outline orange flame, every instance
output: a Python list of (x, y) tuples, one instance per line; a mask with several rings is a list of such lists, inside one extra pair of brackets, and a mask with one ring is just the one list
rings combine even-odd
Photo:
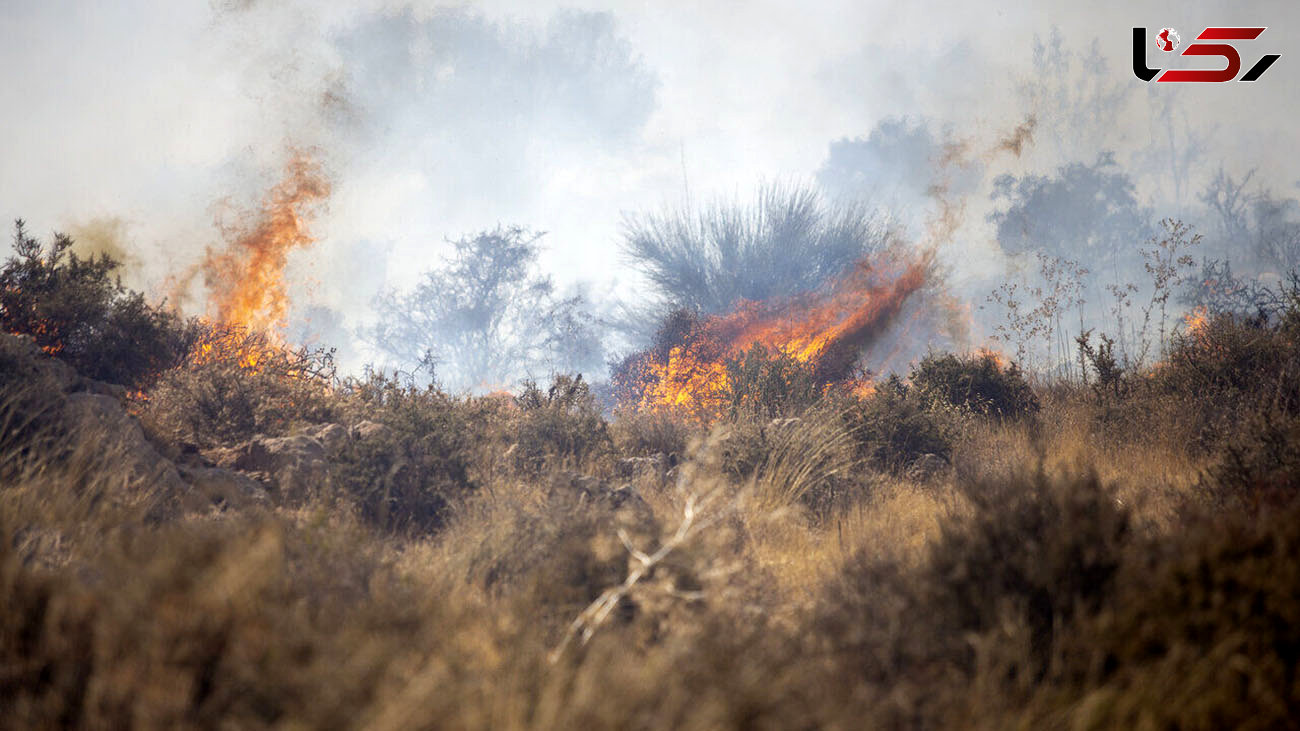
[(851, 372), (861, 353), (892, 325), (908, 297), (925, 285), (933, 259), (932, 252), (917, 256), (894, 256), (880, 262), (862, 261), (824, 291), (789, 299), (740, 303), (731, 314), (707, 317), (695, 325), (682, 342), (667, 348), (667, 352), (648, 351), (634, 357), (629, 365), (636, 406), (652, 409), (670, 409), (706, 420), (720, 417), (731, 382), (726, 364), (756, 344), (813, 366), (814, 376), (823, 387), (845, 383), (847, 391), (864, 397), (875, 390), (869, 381), (852, 379)]
[(1200, 305), (1184, 316), (1185, 331), (1188, 336), (1199, 339), (1203, 334), (1208, 323), (1208, 309), (1205, 305)]
[(330, 188), (318, 164), (305, 153), (297, 150), (287, 165), (284, 179), (268, 192), (258, 219), (250, 227), (233, 231), (235, 238), (223, 252), (209, 249), (202, 265), (205, 283), (210, 292), (218, 322), (276, 336), (285, 324), (290, 303), (283, 276), (290, 251), (311, 246), (315, 241), (308, 228), (307, 215), (329, 196)]

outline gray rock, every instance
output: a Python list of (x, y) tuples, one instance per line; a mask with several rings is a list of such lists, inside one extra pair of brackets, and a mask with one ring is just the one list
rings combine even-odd
[(328, 455), (332, 457), (338, 454), (346, 445), (350, 437), (347, 429), (337, 423), (326, 423), (310, 427), (302, 431), (302, 435), (311, 437), (320, 442)]
[(647, 457), (634, 457), (621, 459), (616, 464), (616, 474), (620, 477), (629, 478), (648, 473), (662, 475), (668, 467), (669, 458), (661, 452)]
[(946, 471), (949, 466), (948, 461), (939, 455), (931, 453), (920, 455), (909, 467), (906, 474), (908, 479), (917, 482), (928, 482)]
[(152, 483), (168, 492), (183, 493), (188, 489), (174, 465), (160, 454), (146, 438), (136, 419), (126, 412), (118, 400), (108, 395), (85, 392), (68, 394), (64, 412), (73, 430), (83, 430), (87, 437), (97, 439), (105, 451), (120, 451), (127, 465), (132, 479)]
[(328, 477), (327, 452), (323, 444), (315, 438), (303, 434), (284, 437), (256, 437), (230, 450), (225, 450), (217, 461), (218, 466), (250, 473), (266, 473), (283, 495), (301, 495), (321, 485)]
[(377, 422), (367, 420), (360, 422), (353, 426), (352, 431), (353, 438), (360, 440), (365, 440), (373, 438), (384, 438), (391, 434), (391, 429), (387, 426)]
[(183, 468), (180, 473), (191, 485), (193, 507), (213, 505), (225, 508), (241, 508), (249, 505), (266, 502), (267, 498), (266, 489), (261, 483), (244, 474), (233, 470), (211, 467), (199, 467), (195, 468)]

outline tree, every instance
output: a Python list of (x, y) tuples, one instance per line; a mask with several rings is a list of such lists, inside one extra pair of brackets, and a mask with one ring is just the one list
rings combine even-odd
[(1094, 262), (1093, 271), (1104, 269), (1106, 263), (1115, 271), (1135, 263), (1132, 244), (1146, 237), (1151, 230), (1150, 213), (1138, 203), (1132, 179), (1117, 166), (1112, 153), (1102, 153), (1092, 165), (1075, 162), (1059, 168), (1054, 176), (1029, 174), (1019, 178), (1006, 174), (994, 180), (993, 200), (1006, 200), (1006, 207), (992, 213), (989, 218), (997, 227), (998, 242), (1009, 255), (1039, 250), (1051, 256)]
[(590, 311), (585, 294), (559, 296), (550, 277), (537, 272), (540, 234), (513, 225), (486, 231), (451, 242), (453, 249), (440, 268), (425, 272), (420, 282), (410, 291), (389, 290), (376, 299), (377, 323), (364, 334), (372, 343), (404, 365), (436, 369), (444, 385), (454, 388), (480, 389), (507, 385), (536, 371), (578, 370), (599, 365), (601, 350), (599, 323)]
[(844, 271), (866, 255), (884, 248), (892, 235), (888, 226), (859, 203), (828, 204), (812, 186), (762, 186), (754, 204), (718, 203), (696, 212), (691, 207), (625, 218), (623, 250), (656, 290), (666, 311), (676, 307), (709, 314), (728, 311), (740, 300), (758, 301), (810, 292)]
[(0, 268), (0, 326), (4, 331), (29, 335), (45, 353), (71, 364), (82, 376), (135, 388), (146, 388), (165, 370), (182, 362), (198, 333), (196, 323), (185, 321), (163, 305), (150, 305), (141, 293), (127, 290), (114, 274), (118, 262), (104, 255), (81, 258), (70, 249), (75, 245), (70, 237), (57, 233), (48, 249), (27, 233), (22, 219), (15, 224), (14, 253)]

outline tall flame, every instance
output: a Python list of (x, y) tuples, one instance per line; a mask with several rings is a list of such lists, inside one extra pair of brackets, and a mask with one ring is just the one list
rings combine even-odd
[(205, 283), (210, 293), (215, 316), (220, 323), (275, 335), (285, 326), (289, 307), (289, 300), (284, 278), (288, 255), (291, 251), (311, 246), (316, 241), (309, 231), (308, 216), (329, 196), (330, 188), (319, 165), (305, 152), (297, 151), (288, 162), (283, 179), (268, 192), (259, 215), (253, 223), (233, 230), (233, 239), (223, 251), (208, 250), (202, 265)]

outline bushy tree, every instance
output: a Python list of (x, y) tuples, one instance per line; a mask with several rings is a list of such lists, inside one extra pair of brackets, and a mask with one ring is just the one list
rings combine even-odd
[(813, 187), (772, 185), (760, 188), (754, 204), (718, 203), (696, 210), (691, 207), (626, 217), (623, 248), (635, 267), (647, 277), (664, 304), (704, 313), (729, 311), (740, 299), (757, 301), (809, 292), (838, 275), (866, 255), (882, 249), (890, 239), (890, 227), (858, 203), (830, 204)]
[(74, 243), (67, 235), (57, 234), (48, 249), (27, 233), (21, 219), (15, 225), (14, 253), (0, 268), (0, 326), (7, 331), (31, 336), (45, 352), (72, 365), (83, 376), (135, 388), (146, 386), (162, 372), (183, 360), (197, 333), (197, 328), (163, 307), (149, 304), (142, 294), (127, 290), (113, 274), (118, 262), (104, 255), (82, 258), (70, 250)]
[(1040, 250), (1052, 256), (1094, 262), (1094, 271), (1116, 264), (1134, 244), (1143, 240), (1151, 230), (1149, 213), (1138, 203), (1132, 178), (1115, 163), (1113, 153), (1102, 153), (1092, 165), (1076, 162), (1060, 167), (1054, 175), (1026, 175), (1020, 178), (1005, 173), (994, 180), (993, 200), (1006, 202), (1004, 207), (993, 212), (989, 218), (997, 227), (998, 241), (1008, 255)]
[(1238, 180), (1221, 168), (1198, 197), (1208, 210), (1211, 220), (1209, 228), (1212, 248), (1254, 269), (1271, 270), (1278, 274), (1300, 267), (1300, 202), (1292, 198), (1279, 198), (1265, 188), (1252, 189), (1248, 187), (1253, 177), (1253, 169)]
[(376, 300), (377, 323), (366, 333), (374, 344), (404, 365), (435, 368), (444, 384), (454, 388), (501, 387), (539, 371), (581, 370), (598, 365), (601, 352), (599, 325), (583, 295), (560, 296), (550, 277), (537, 272), (540, 235), (512, 225), (452, 241), (453, 250), (441, 267), (427, 272), (411, 291), (387, 291)]

